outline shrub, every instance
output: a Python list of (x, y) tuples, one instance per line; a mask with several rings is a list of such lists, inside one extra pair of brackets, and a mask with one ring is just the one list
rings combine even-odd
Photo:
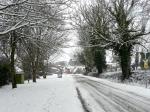
[(9, 61), (7, 59), (1, 58), (0, 61), (0, 86), (2, 86), (9, 83), (10, 75), (10, 68)]

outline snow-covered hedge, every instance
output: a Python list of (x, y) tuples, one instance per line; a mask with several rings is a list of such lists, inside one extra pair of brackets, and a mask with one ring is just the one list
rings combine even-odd
[[(130, 79), (125, 81), (125, 83), (135, 83), (146, 86), (150, 85), (150, 71), (149, 70), (145, 71), (143, 70), (139, 70), (137, 71), (133, 71), (131, 76)], [(108, 79), (116, 82), (120, 82), (121, 80), (120, 81), (121, 77), (120, 79), (121, 76), (121, 72), (117, 71), (119, 72), (108, 72), (100, 74), (100, 78)]]

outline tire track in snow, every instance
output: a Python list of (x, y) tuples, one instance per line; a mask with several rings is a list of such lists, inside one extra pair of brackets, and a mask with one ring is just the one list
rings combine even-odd
[(103, 83), (91, 80), (87, 79), (89, 78), (79, 77), (75, 77), (76, 81), (82, 85), (90, 94), (95, 100), (103, 109), (106, 112), (149, 112), (150, 109), (149, 104), (150, 106), (150, 101), (148, 102), (149, 99), (147, 99), (144, 97), (134, 94), (122, 90), (106, 84), (103, 84)]
[(98, 91), (96, 91), (98, 90), (92, 87), (93, 86), (90, 87), (89, 85), (85, 85), (85, 88), (86, 86), (89, 90), (90, 88), (90, 92), (92, 89), (92, 92), (90, 94), (95, 100), (103, 109), (105, 112), (112, 112), (113, 109), (113, 112), (128, 112), (122, 108), (122, 107), (118, 105), (114, 102), (109, 99), (109, 98)]
[[(114, 101), (118, 101), (120, 99), (124, 100), (123, 101), (123, 102), (119, 104), (124, 104), (125, 105), (130, 109), (136, 111), (134, 110), (138, 111), (139, 110), (139, 112), (143, 112), (144, 109), (144, 112), (150, 112), (146, 109), (145, 108), (149, 107), (150, 104), (145, 103), (142, 101), (136, 100), (136, 98), (131, 97), (123, 92), (118, 91), (120, 92), (115, 91), (117, 90), (113, 91), (113, 89), (111, 89), (112, 92), (111, 93), (112, 95), (111, 96), (115, 96), (117, 97), (112, 97), (112, 98), (110, 96), (110, 95), (104, 92), (107, 91), (103, 89), (106, 89), (104, 88), (106, 87), (100, 88), (104, 90), (102, 91), (100, 91), (100, 89), (98, 87), (93, 84), (91, 84), (88, 82), (87, 81), (88, 84), (96, 88), (97, 88), (97, 90), (105, 95), (107, 95), (109, 97), (113, 100), (115, 98), (116, 98), (118, 99)], [(137, 107), (138, 109), (138, 110), (136, 109)], [(129, 99), (131, 100), (126, 100)], [(99, 87), (101, 87), (100, 85)]]

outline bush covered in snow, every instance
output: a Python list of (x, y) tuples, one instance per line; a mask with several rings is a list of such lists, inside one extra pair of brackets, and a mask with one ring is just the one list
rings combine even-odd
[[(127, 81), (126, 79), (125, 83), (136, 83), (141, 85), (148, 86), (149, 85), (150, 87), (150, 71), (149, 70), (145, 71), (143, 70), (139, 70), (137, 71), (133, 71), (131, 76)], [(102, 73), (100, 76), (100, 78), (108, 79), (116, 82), (121, 82), (121, 72), (117, 71), (119, 72), (110, 72)]]

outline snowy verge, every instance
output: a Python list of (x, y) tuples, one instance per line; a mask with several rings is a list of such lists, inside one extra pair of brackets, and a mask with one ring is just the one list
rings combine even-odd
[(84, 100), (79, 89), (76, 87), (76, 89), (78, 96), (79, 99), (85, 112), (90, 112), (90, 110), (86, 102), (85, 103), (85, 98)]
[[(150, 70), (145, 70), (147, 71), (143, 70), (134, 70), (136, 71), (132, 71), (132, 73), (131, 77), (127, 80), (123, 82), (129, 85), (134, 85), (142, 87), (145, 87), (150, 89)], [(117, 71), (115, 72), (105, 72), (101, 74), (100, 73), (100, 78), (106, 79), (111, 81), (114, 82), (120, 83), (121, 81), (121, 71)]]

